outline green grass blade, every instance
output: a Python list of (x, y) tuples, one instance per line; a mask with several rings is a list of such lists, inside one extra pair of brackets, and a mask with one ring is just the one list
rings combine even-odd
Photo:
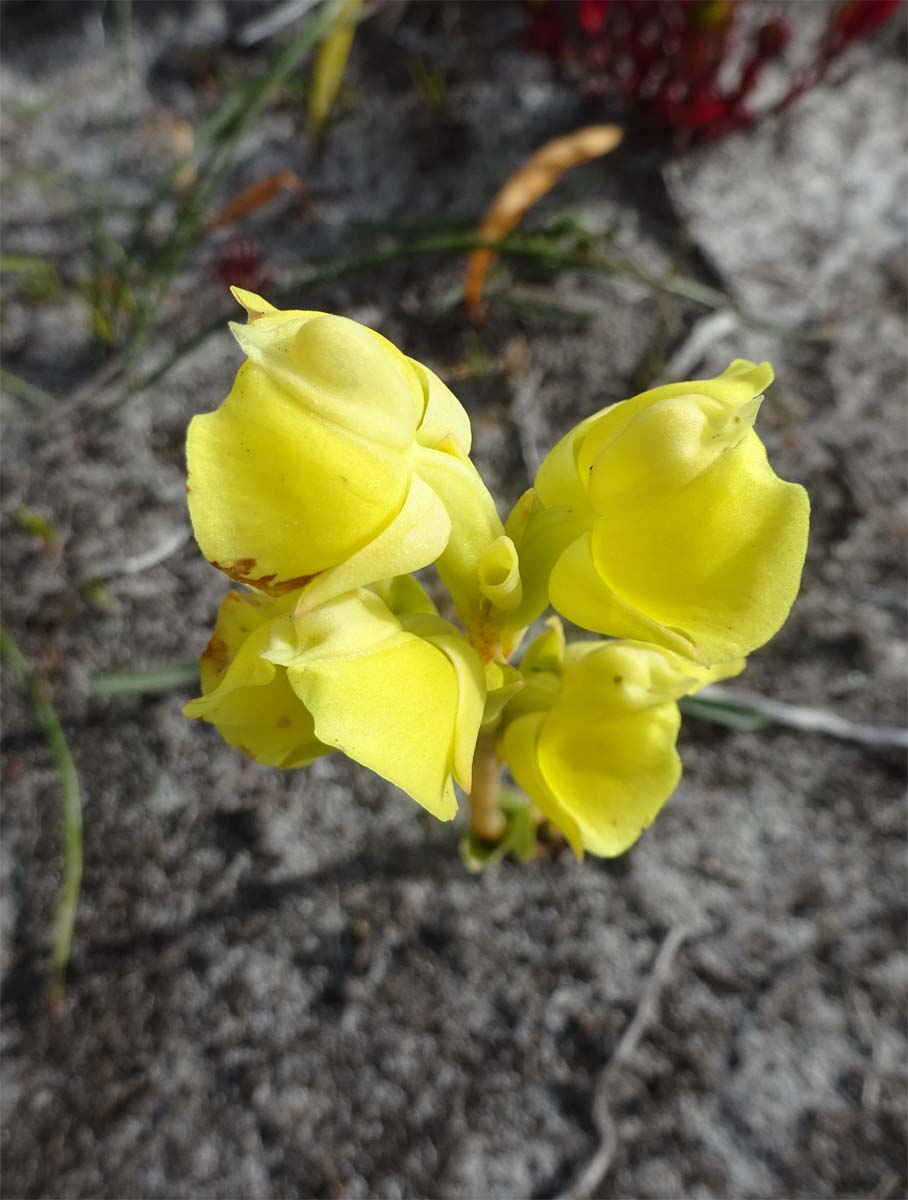
[(48, 700), (28, 661), (5, 629), (0, 626), (0, 656), (15, 676), (29, 698), (38, 724), (53, 758), (59, 779), (61, 798), (61, 833), (63, 864), (63, 878), (58, 898), (52, 937), (52, 956), (51, 1007), (57, 1011), (62, 1006), (65, 996), (65, 976), (71, 953), (74, 926), (81, 886), (83, 857), (82, 832), (82, 807), (79, 780), (68, 744), (56, 711)]
[(150, 293), (139, 313), (129, 340), (123, 352), (123, 367), (127, 370), (135, 362), (156, 317), (165, 292), (191, 246), (200, 235), (210, 207), (220, 188), (230, 167), (238, 144), (276, 92), (287, 80), (309, 52), (321, 39), (333, 20), (336, 4), (323, 4), (321, 10), (288, 45), (278, 53), (265, 73), (242, 91), (225, 102), (214, 127), (213, 149), (195, 187), (180, 207), (173, 230), (146, 273)]
[(199, 678), (199, 667), (197, 661), (186, 663), (178, 663), (152, 668), (106, 674), (96, 677), (92, 682), (89, 690), (91, 695), (106, 696), (153, 693), (166, 691), (190, 684), (198, 686)]
[(741, 732), (754, 732), (765, 728), (770, 722), (766, 716), (746, 706), (711, 700), (700, 697), (687, 697), (679, 700), (679, 707), (684, 716), (691, 716)]
[(0, 368), (0, 386), (15, 398), (23, 401), (39, 413), (45, 413), (56, 406), (57, 402), (54, 397), (39, 387), (5, 369)]

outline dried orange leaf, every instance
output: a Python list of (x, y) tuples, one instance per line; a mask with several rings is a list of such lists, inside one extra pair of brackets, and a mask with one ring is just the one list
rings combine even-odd
[(251, 185), (244, 189), (209, 221), (207, 229), (212, 230), (235, 222), (247, 216), (268, 202), (276, 195), (282, 193), (303, 193), (305, 187), (298, 175), (291, 171), (282, 171), (266, 179)]
[[(490, 240), (497, 240), (503, 237), (518, 223), (529, 208), (556, 184), (567, 170), (610, 152), (620, 143), (624, 132), (618, 125), (609, 124), (584, 127), (570, 134), (548, 142), (537, 151), (506, 181), (486, 213), (479, 230), (479, 237)], [(464, 297), (471, 319), (478, 322), (484, 316), (481, 295), (484, 278), (495, 254), (490, 248), (473, 251), (468, 261), (464, 290)]]

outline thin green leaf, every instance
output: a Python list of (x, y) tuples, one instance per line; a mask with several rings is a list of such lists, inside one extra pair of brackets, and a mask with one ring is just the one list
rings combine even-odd
[(0, 386), (17, 399), (21, 400), (39, 413), (43, 413), (55, 406), (57, 402), (55, 398), (41, 388), (3, 368), (0, 368)]
[(748, 707), (696, 697), (688, 697), (680, 700), (679, 707), (684, 715), (697, 718), (741, 732), (754, 732), (765, 728), (770, 722), (767, 717)]
[(82, 838), (82, 807), (79, 780), (65, 735), (58, 717), (28, 661), (6, 630), (0, 626), (0, 657), (5, 662), (27, 694), (39, 726), (54, 760), (60, 784), (61, 800), (61, 831), (63, 862), (63, 877), (58, 899), (52, 938), (52, 966), (51, 1005), (54, 1010), (59, 1010), (65, 998), (65, 976), (71, 953), (73, 933), (81, 885), (83, 857)]
[[(659, 292), (693, 301), (706, 307), (726, 309), (735, 313), (744, 325), (769, 331), (791, 339), (818, 340), (828, 339), (833, 331), (828, 328), (791, 331), (756, 320), (734, 306), (727, 296), (683, 277), (673, 276), (658, 278), (641, 271), (633, 264), (602, 256), (593, 257), (583, 253), (564, 254), (553, 250), (550, 241), (542, 238), (509, 238), (499, 242), (492, 242), (457, 230), (432, 234), (410, 241), (394, 243), (338, 261), (303, 268), (287, 274), (280, 286), (271, 290), (269, 300), (278, 306), (284, 301), (294, 302), (301, 294), (318, 286), (411, 258), (441, 254), (457, 254), (480, 248), (494, 249), (499, 255), (533, 259), (554, 266), (617, 274), (636, 279)], [(110, 412), (163, 379), (178, 362), (224, 328), (235, 309), (225, 309), (175, 347), (165, 361), (112, 396), (108, 394), (95, 410), (97, 414)], [(128, 347), (75, 396), (69, 406), (77, 406), (121, 378), (133, 361), (135, 349)]]
[(147, 273), (150, 294), (141, 310), (123, 354), (121, 365), (127, 369), (135, 362), (157, 313), (166, 290), (188, 251), (200, 234), (209, 209), (221, 187), (240, 141), (279, 88), (284, 84), (309, 52), (323, 37), (333, 18), (335, 6), (327, 3), (292, 41), (275, 56), (265, 73), (224, 104), (204, 133), (213, 140), (213, 152), (201, 171), (197, 184), (181, 205), (173, 229)]
[(89, 689), (90, 695), (105, 696), (154, 693), (171, 690), (190, 684), (198, 685), (199, 677), (198, 662), (172, 664), (159, 667), (112, 673), (99, 676), (92, 681)]

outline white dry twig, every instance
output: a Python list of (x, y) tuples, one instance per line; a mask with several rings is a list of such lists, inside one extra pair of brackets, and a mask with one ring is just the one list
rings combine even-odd
[(570, 1188), (558, 1200), (588, 1200), (604, 1180), (609, 1170), (618, 1146), (617, 1131), (609, 1108), (609, 1091), (615, 1071), (631, 1058), (657, 1013), (660, 995), (671, 974), (675, 958), (680, 948), (693, 931), (688, 927), (678, 925), (668, 932), (657, 955), (633, 1017), (626, 1027), (613, 1054), (600, 1072), (596, 1084), (592, 1115), (601, 1139), (596, 1152)]
[(740, 322), (736, 313), (729, 309), (720, 309), (696, 321), (689, 335), (667, 362), (661, 374), (665, 381), (687, 378), (691, 371), (701, 363), (712, 346), (739, 328)]
[(240, 29), (238, 36), (239, 44), (247, 48), (269, 38), (297, 20), (322, 0), (287, 0), (270, 9), (264, 14), (251, 20)]
[(806, 732), (818, 732), (843, 739), (870, 745), (908, 749), (908, 730), (891, 727), (881, 727), (859, 724), (836, 714), (813, 708), (784, 703), (743, 689), (721, 685), (712, 685), (699, 692), (699, 698), (748, 708), (772, 721)]
[(539, 371), (527, 369), (513, 384), (511, 409), (519, 439), (519, 443), (527, 474), (530, 479), (534, 477), (544, 457), (544, 436), (540, 414), (540, 405), (536, 402), (543, 375)]
[(188, 526), (181, 525), (169, 533), (158, 545), (142, 553), (105, 564), (92, 567), (85, 572), (85, 578), (100, 580), (139, 574), (165, 561), (188, 541), (192, 533)]

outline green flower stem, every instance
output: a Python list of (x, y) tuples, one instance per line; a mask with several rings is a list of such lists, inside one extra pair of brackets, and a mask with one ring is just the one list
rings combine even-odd
[(63, 878), (56, 910), (52, 943), (52, 978), (50, 998), (52, 1010), (61, 1009), (65, 995), (65, 976), (71, 953), (73, 932), (81, 885), (83, 857), (82, 844), (82, 811), (79, 781), (67, 741), (58, 717), (28, 661), (6, 630), (0, 627), (0, 655), (28, 695), (40, 728), (53, 757), (59, 778), (61, 793), (61, 826), (63, 857)]
[(497, 753), (495, 729), (481, 732), (477, 742), (473, 763), (472, 786), (469, 798), (471, 833), (489, 843), (494, 843), (500, 838), (506, 827), (506, 819), (499, 806), (499, 798), (501, 790), (501, 776), (503, 764)]

